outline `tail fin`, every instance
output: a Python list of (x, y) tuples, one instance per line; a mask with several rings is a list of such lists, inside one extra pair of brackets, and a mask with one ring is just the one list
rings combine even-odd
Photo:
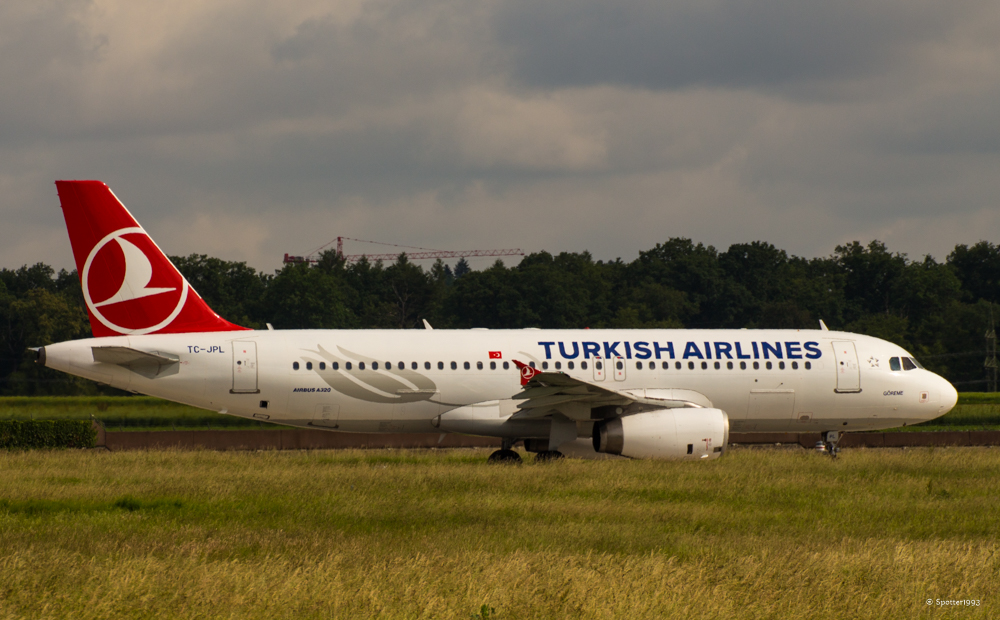
[(232, 331), (247, 329), (228, 322), (211, 310), (106, 185), (99, 181), (55, 181), (70, 239), (94, 337), (123, 335)]

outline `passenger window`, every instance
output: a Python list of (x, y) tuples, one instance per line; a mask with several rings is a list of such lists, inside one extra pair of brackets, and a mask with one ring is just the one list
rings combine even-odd
[(753, 361), (753, 369), (755, 370), (759, 370), (759, 363), (755, 361), (754, 363)]
[(548, 368), (548, 363), (547, 361), (543, 361), (542, 364), (542, 368), (543, 370), (547, 370)]
[(907, 371), (911, 370), (916, 369), (916, 365), (912, 362), (911, 358), (903, 357), (902, 360), (903, 370)]
[(890, 371), (900, 371), (901, 369), (900, 359), (897, 357), (893, 357), (889, 359)]
[(332, 362), (331, 367), (334, 370), (339, 370), (339, 363), (337, 362)]
[(349, 371), (352, 370), (352, 363), (350, 362), (346, 362), (345, 365), (345, 369)]
[(791, 365), (792, 369), (798, 369), (798, 362), (794, 361), (790, 363), (792, 364)]
[(431, 364), (429, 361), (425, 361), (424, 366), (426, 370), (430, 370), (431, 368)]
[(319, 364), (319, 368), (320, 370), (324, 370), (326, 369), (326, 365), (325, 362), (320, 362)]
[[(405, 369), (405, 363), (401, 361), (399, 362), (398, 363), (397, 367), (400, 371)], [(414, 370), (416, 368), (416, 364), (414, 361), (413, 366)]]
[(727, 364), (727, 369), (731, 370), (735, 367), (734, 366), (732, 361), (728, 361)]
[(643, 365), (641, 361), (637, 361), (636, 364), (636, 368), (637, 370), (641, 370), (643, 367)]
[(444, 368), (444, 363), (440, 361), (439, 361), (437, 365), (439, 370), (443, 370)]
[(560, 370), (561, 368), (561, 362), (557, 361), (554, 364), (554, 366), (556, 370)]
[(491, 361), (490, 364), (490, 368), (491, 370), (495, 370), (496, 368), (496, 363), (495, 361)]
[(780, 370), (784, 370), (785, 369), (785, 365), (784, 361), (780, 361), (778, 365)]
[(477, 369), (479, 370), (483, 370), (483, 363), (480, 361), (478, 361), (477, 364)]
[(705, 370), (708, 366), (707, 362), (703, 362), (705, 361), (701, 362), (701, 369)]
[(372, 369), (374, 370), (378, 370), (379, 366), (378, 362), (372, 362)]
[(721, 366), (720, 362), (716, 361), (715, 363), (714, 361), (714, 367), (717, 371), (718, 370), (722, 367)]
[(583, 370), (587, 370), (588, 366), (588, 364), (586, 361), (582, 361), (581, 364), (581, 369)]
[(595, 369), (600, 370), (604, 369), (603, 368), (603, 365), (601, 361), (595, 361)]
[[(411, 363), (411, 369), (413, 370), (417, 370), (418, 368), (418, 363), (414, 361), (414, 362)], [(429, 365), (428, 366), (429, 368)]]
[(811, 362), (807, 361), (804, 364), (805, 369), (808, 370), (812, 368)]
[(505, 361), (504, 363), (503, 361), (503, 368), (504, 370), (508, 370), (509, 368), (509, 363)]
[(450, 365), (451, 369), (453, 370), (457, 370), (457, 362), (453, 361), (452, 361)]
[(312, 362), (307, 362), (306, 365), (306, 369), (308, 370), (312, 370)]
[(623, 362), (619, 361), (616, 363), (616, 367), (618, 370), (622, 370), (624, 365), (623, 366)]
[(300, 366), (300, 365), (298, 361), (294, 361), (292, 366), (293, 368), (293, 370), (299, 370)]
[(689, 361), (688, 364), (688, 368), (689, 370), (693, 370), (695, 367), (695, 365), (693, 361)]
[(358, 366), (359, 370), (365, 370), (365, 363), (363, 362), (359, 362)]
[(675, 369), (679, 369), (678, 370), (682, 368), (682, 366), (681, 362), (677, 361), (676, 363), (675, 361)]
[(530, 361), (529, 364), (530, 367), (532, 368), (536, 368), (536, 365), (534, 361)]
[(463, 366), (465, 370), (469, 370), (470, 368), (470, 363), (466, 361), (467, 362), (464, 362)]
[(573, 361), (569, 361), (567, 364), (568, 369), (573, 370), (574, 368), (574, 363)]
[(740, 368), (741, 370), (745, 370), (747, 368), (746, 363), (746, 362), (741, 361), (740, 364)]
[(670, 366), (669, 364), (670, 363), (665, 361), (663, 362), (662, 363), (662, 369), (664, 370), (668, 370)]
[(767, 363), (766, 361), (766, 368), (767, 370), (771, 370), (772, 368), (772, 362), (768, 361)]

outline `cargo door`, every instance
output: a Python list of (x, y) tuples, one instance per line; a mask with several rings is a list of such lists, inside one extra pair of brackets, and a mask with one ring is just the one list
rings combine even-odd
[(232, 345), (233, 355), (232, 367), (233, 379), (231, 393), (258, 393), (258, 378), (256, 342), (250, 341), (233, 341)]
[(861, 392), (860, 379), (860, 369), (854, 341), (835, 341), (831, 343), (834, 348), (837, 371), (837, 386), (835, 390), (838, 393), (854, 393)]
[(310, 423), (310, 425), (328, 428), (339, 428), (339, 415), (340, 409), (339, 405), (330, 403), (320, 403), (315, 406), (314, 415), (313, 419)]
[(748, 409), (748, 422), (776, 421), (786, 422), (794, 418), (795, 394), (793, 389), (757, 389), (751, 390)]

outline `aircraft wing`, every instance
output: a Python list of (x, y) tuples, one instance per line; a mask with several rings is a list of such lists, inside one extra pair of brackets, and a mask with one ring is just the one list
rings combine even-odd
[(525, 381), (521, 392), (513, 396), (513, 400), (520, 400), (517, 412), (511, 418), (518, 419), (544, 417), (559, 412), (571, 419), (582, 420), (591, 419), (591, 409), (605, 406), (625, 409), (637, 404), (665, 408), (696, 407), (712, 407), (711, 401), (701, 393), (692, 390), (676, 389), (643, 389), (615, 390), (593, 383), (574, 378), (562, 372), (535, 372)]

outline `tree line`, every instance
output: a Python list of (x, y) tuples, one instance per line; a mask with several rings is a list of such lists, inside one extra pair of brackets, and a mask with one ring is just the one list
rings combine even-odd
[[(533, 253), (511, 268), (499, 261), (483, 270), (472, 270), (463, 258), (452, 268), (439, 260), (426, 269), (401, 254), (394, 263), (346, 262), (333, 251), (325, 252), (316, 264), (289, 264), (274, 273), (259, 272), (246, 264), (196, 254), (170, 258), (211, 307), (229, 321), (252, 328), (301, 329), (421, 328), (424, 318), (436, 328), (766, 328), (817, 329), (820, 318), (831, 328), (876, 336), (905, 347), (932, 370), (953, 381), (960, 390), (984, 390), (987, 384), (984, 363), (994, 304), (1000, 301), (1000, 247), (984, 240), (972, 246), (958, 244), (943, 263), (929, 256), (915, 261), (877, 241), (837, 246), (832, 256), (808, 259), (791, 255), (764, 241), (733, 245), (724, 251), (684, 238), (673, 238), (642, 253), (633, 261), (595, 261), (589, 253)], [(114, 391), (36, 366), (30, 347), (91, 336), (77, 273), (40, 264), (0, 270), (0, 395), (99, 393)]]

